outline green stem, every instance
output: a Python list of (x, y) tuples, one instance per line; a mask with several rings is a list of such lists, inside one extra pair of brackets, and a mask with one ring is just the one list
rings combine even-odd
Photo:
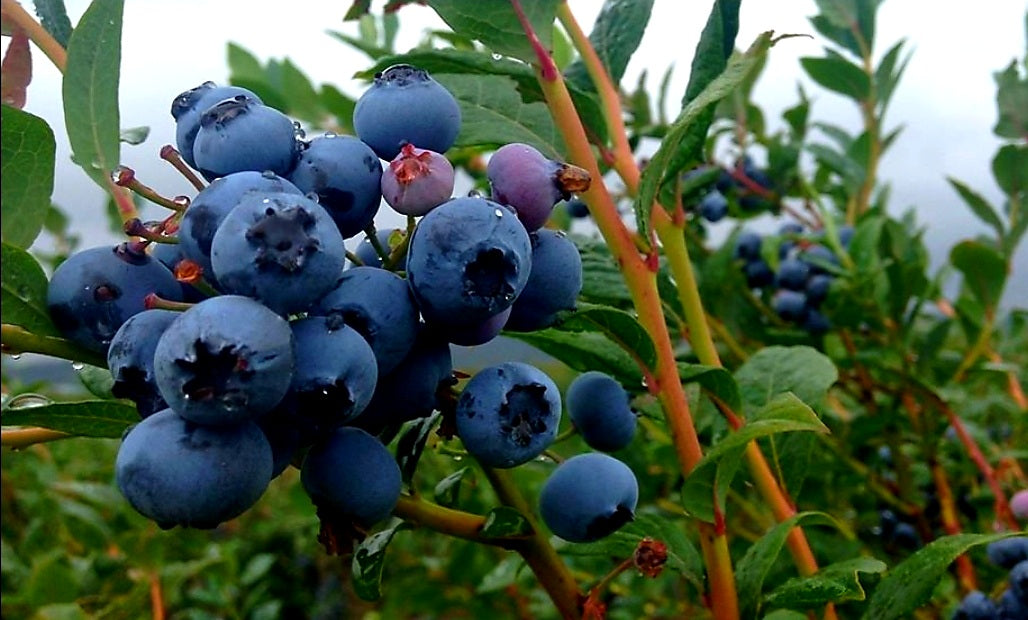
[(67, 63), (67, 53), (63, 46), (15, 0), (3, 0), (0, 6), (5, 17), (27, 34), (29, 38), (50, 60), (55, 67), (63, 74)]
[(68, 360), (74, 362), (80, 362), (103, 368), (107, 367), (106, 356), (84, 348), (68, 340), (56, 337), (39, 335), (31, 333), (19, 326), (7, 324), (3, 324), (0, 328), (0, 343), (3, 353), (15, 355), (22, 353), (38, 353)]

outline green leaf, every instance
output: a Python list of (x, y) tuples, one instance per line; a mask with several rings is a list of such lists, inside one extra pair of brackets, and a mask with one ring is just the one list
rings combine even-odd
[(79, 379), (83, 385), (90, 393), (98, 398), (106, 400), (113, 400), (112, 388), (114, 384), (114, 378), (110, 370), (88, 364), (84, 364), (77, 372)]
[(254, 82), (264, 82), (266, 78), (265, 73), (257, 57), (246, 49), (235, 43), (229, 42), (227, 45), (227, 62), (230, 73), (230, 79), (233, 83), (237, 80), (242, 80)]
[(462, 116), (461, 128), (454, 146), (497, 146), (509, 143), (520, 142), (532, 145), (550, 159), (562, 160), (564, 147), (546, 105), (541, 102), (525, 104), (518, 93), (516, 81), (503, 76), (487, 75), (433, 74), (434, 78), (454, 95), (460, 105)]
[(818, 418), (811, 408), (790, 393), (779, 395), (770, 401), (745, 426), (725, 437), (711, 447), (686, 479), (682, 492), (682, 503), (686, 510), (697, 518), (710, 522), (714, 520), (714, 499), (716, 494), (718, 505), (723, 511), (725, 498), (732, 479), (741, 464), (744, 452), (748, 443), (755, 439), (785, 432), (803, 431), (828, 432), (827, 428)]
[(480, 532), (483, 537), (490, 538), (522, 538), (531, 536), (533, 532), (531, 525), (525, 516), (515, 509), (508, 506), (500, 506), (490, 510)]
[(33, 0), (35, 11), (43, 26), (58, 42), (62, 47), (67, 48), (72, 32), (72, 26), (63, 0)]
[(839, 57), (828, 57), (822, 58), (806, 57), (800, 59), (801, 66), (814, 81), (823, 87), (858, 101), (865, 101), (870, 95), (871, 89), (870, 78), (859, 66)]
[(574, 370), (581, 372), (596, 370), (607, 373), (629, 389), (642, 383), (642, 374), (632, 358), (603, 334), (592, 332), (567, 332), (552, 328), (531, 332), (504, 332), (505, 336), (521, 340), (556, 358)]
[(56, 144), (53, 132), (43, 119), (4, 104), (0, 113), (0, 123), (4, 127), (0, 137), (2, 156), (1, 173), (4, 182), (0, 186), (0, 234), (4, 242), (28, 249), (41, 230), (50, 205), (53, 188)]
[(120, 141), (131, 145), (138, 145), (143, 143), (148, 138), (150, 131), (150, 126), (138, 126), (121, 130), (120, 135)]
[(561, 331), (572, 332), (596, 332), (604, 334), (608, 339), (619, 346), (642, 366), (651, 370), (655, 368), (657, 363), (657, 354), (652, 339), (635, 317), (625, 311), (612, 307), (581, 303), (577, 310), (555, 327)]
[(47, 295), (48, 283), (42, 268), (30, 254), (19, 248), (3, 241), (0, 259), (3, 266), (0, 272), (0, 310), (3, 324), (17, 325), (34, 334), (58, 336), (59, 333), (51, 320), (47, 306)]
[(723, 72), (706, 86), (703, 91), (686, 105), (669, 129), (656, 153), (652, 156), (642, 173), (639, 192), (634, 205), (637, 227), (641, 231), (649, 230), (650, 211), (660, 188), (669, 178), (677, 174), (670, 166), (682, 143), (691, 133), (693, 126), (710, 107), (729, 94), (743, 81), (772, 45), (771, 32), (766, 32), (759, 36), (746, 53), (733, 57)]
[(427, 441), (433, 429), (442, 415), (438, 411), (429, 417), (416, 420), (408, 425), (406, 430), (398, 441), (396, 449), (396, 460), (401, 472), (404, 483), (410, 484)]
[(703, 561), (696, 547), (688, 537), (680, 521), (653, 514), (642, 513), (636, 515), (635, 519), (610, 535), (596, 542), (568, 544), (559, 548), (560, 554), (576, 556), (597, 556), (620, 560), (632, 557), (641, 540), (648, 538), (662, 542), (667, 546), (668, 558), (666, 566), (679, 573), (701, 590), (704, 583), (704, 574)]
[(354, 553), (352, 563), (352, 586), (358, 597), (366, 601), (378, 601), (381, 597), (381, 581), (387, 547), (397, 532), (404, 529), (409, 529), (409, 525), (401, 521), (389, 528), (374, 534), (363, 540), (357, 547)]
[(482, 579), (475, 591), (481, 594), (500, 591), (517, 582), (518, 576), (526, 566), (524, 560), (518, 554), (509, 554), (493, 567)]
[(457, 505), (462, 481), (469, 470), (469, 467), (465, 466), (444, 478), (435, 486), (433, 495), (436, 503), (446, 507), (452, 507)]
[(993, 131), (998, 137), (1013, 139), (1021, 139), (1028, 131), (1028, 77), (1024, 77), (1020, 74), (1017, 61), (1013, 59), (1006, 69), (993, 75), (997, 84), (997, 97), (998, 119)]
[[(536, 55), (510, 2), (469, 2), (461, 0), (429, 0), (428, 3), (450, 27), (456, 33), (481, 42), (492, 51), (507, 56), (511, 56), (532, 64), (537, 64)], [(547, 50), (551, 48), (551, 39), (558, 0), (533, 0), (520, 3), (526, 17), (543, 48)]]
[(310, 80), (294, 63), (287, 58), (282, 61), (282, 86), (281, 90), (286, 100), (286, 110), (292, 116), (313, 122), (318, 122), (322, 120), (323, 112), (318, 94)]
[(1009, 196), (1022, 195), (1022, 200), (1028, 186), (1028, 145), (1006, 144), (998, 150), (992, 161), (992, 169), (994, 177), (1003, 192)]
[(267, 574), (278, 560), (278, 556), (273, 553), (259, 553), (251, 558), (247, 563), (239, 577), (239, 581), (240, 585), (248, 587), (252, 586)]
[(829, 389), (838, 378), (838, 371), (827, 356), (808, 346), (772, 346), (761, 349), (736, 371), (735, 375), (744, 405), (752, 410), (762, 407), (776, 397), (787, 392), (794, 393), (802, 402), (817, 405), (823, 401)]
[(683, 383), (696, 382), (705, 390), (725, 403), (734, 411), (740, 412), (742, 403), (741, 394), (739, 386), (735, 379), (729, 371), (722, 367), (709, 366), (700, 364), (690, 364), (679, 362), (677, 366), (679, 376)]
[(982, 304), (988, 313), (994, 311), (1002, 295), (1007, 276), (1007, 262), (998, 250), (978, 241), (967, 240), (957, 244), (950, 252), (950, 262), (964, 275), (964, 284)]
[(801, 512), (777, 524), (750, 546), (746, 553), (736, 566), (736, 576), (740, 613), (741, 617), (755, 617), (764, 581), (771, 570), (792, 529), (802, 523), (828, 525), (839, 528), (839, 524), (831, 515), (820, 512)]
[(875, 71), (875, 77), (876, 93), (880, 110), (882, 116), (911, 57), (909, 53), (900, 61), (900, 53), (904, 44), (906, 43), (905, 39), (901, 39), (896, 43), (884, 54)]
[[(606, 0), (593, 26), (589, 40), (614, 84), (619, 84), (630, 60), (642, 40), (652, 10), (653, 0)], [(584, 89), (595, 90), (589, 77), (583, 62), (578, 60), (564, 71), (565, 79)]]
[(869, 557), (861, 557), (832, 564), (821, 569), (812, 576), (792, 578), (777, 588), (767, 596), (765, 601), (768, 606), (796, 609), (808, 609), (820, 607), (830, 602), (857, 601), (865, 600), (866, 595), (859, 578), (859, 573), (883, 573), (888, 566), (882, 561)]
[(889, 571), (874, 590), (864, 617), (869, 620), (891, 620), (908, 617), (918, 608), (928, 601), (948, 567), (955, 559), (972, 548), (1004, 538), (1007, 535), (971, 534), (959, 534), (936, 539)]
[(4, 426), (37, 426), (79, 436), (107, 438), (120, 438), (127, 427), (138, 422), (140, 418), (136, 406), (117, 401), (97, 400), (62, 403), (56, 403), (40, 406), (4, 409), (0, 420)]
[(946, 177), (951, 185), (958, 193), (974, 214), (981, 220), (993, 228), (999, 237), (1004, 236), (1004, 226), (1002, 221), (991, 205), (979, 194), (963, 183), (951, 177)]
[(63, 82), (63, 103), (65, 120), (73, 159), (93, 180), (106, 189), (111, 171), (119, 164), (120, 151), (119, 101), (118, 96), (121, 56), (121, 37), (124, 0), (94, 0), (79, 21), (69, 41), (67, 61)]

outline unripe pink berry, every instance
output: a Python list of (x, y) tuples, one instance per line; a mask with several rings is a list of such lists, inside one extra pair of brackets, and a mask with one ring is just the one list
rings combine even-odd
[(407, 143), (401, 149), (399, 154), (387, 166), (381, 178), (381, 188), (384, 199), (398, 213), (411, 216), (421, 216), (451, 198), (454, 185), (454, 170), (449, 161), (442, 155), (436, 152), (417, 148), (413, 145)]
[(1020, 490), (1012, 496), (1010, 503), (1011, 510), (1018, 519), (1028, 521), (1028, 489)]

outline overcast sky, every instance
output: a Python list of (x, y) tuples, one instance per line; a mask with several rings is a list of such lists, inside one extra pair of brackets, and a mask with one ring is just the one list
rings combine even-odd
[[(994, 73), (1025, 53), (1025, 3), (1020, 0), (926, 3), (913, 0), (887, 0), (879, 11), (876, 52), (881, 53), (900, 38), (905, 38), (914, 54), (886, 119), (889, 129), (903, 123), (906, 129), (882, 163), (882, 176), (893, 185), (892, 210), (897, 213), (916, 205), (937, 264), (942, 252), (963, 237), (986, 230), (971, 217), (944, 179), (957, 176), (998, 205), (1001, 197), (988, 169), (998, 143), (990, 132), (996, 118)], [(331, 82), (355, 96), (364, 88), (350, 77), (370, 64), (366, 58), (324, 33), (329, 29), (355, 34), (357, 25), (340, 21), (350, 1), (309, 1), (301, 2), (181, 0), (166, 2), (127, 0), (125, 12), (120, 95), (122, 127), (150, 125), (151, 136), (143, 145), (123, 147), (123, 163), (136, 169), (138, 178), (168, 195), (193, 193), (189, 185), (156, 155), (162, 144), (174, 143), (174, 125), (168, 109), (176, 94), (206, 80), (227, 83), (226, 42), (236, 42), (263, 59), (289, 57), (316, 83)], [(675, 66), (669, 98), (673, 104), (684, 90), (692, 53), (709, 9), (709, 3), (657, 0), (644, 42), (629, 66), (624, 83), (632, 85), (643, 70), (648, 71), (653, 89), (668, 66)], [(54, 200), (97, 236), (87, 235), (87, 244), (101, 242), (96, 221), (104, 196), (69, 160), (60, 102), (60, 77), (41, 54), (35, 54), (35, 73), (25, 109), (46, 119), (58, 135), (58, 170)], [(811, 116), (856, 129), (860, 119), (851, 103), (811, 85), (802, 75), (797, 58), (822, 54), (818, 41), (796, 37), (776, 45), (754, 95), (771, 123), (778, 124), (779, 112), (796, 103), (796, 84), (802, 81), (815, 96)], [(738, 44), (745, 47), (764, 29), (782, 33), (813, 33), (806, 17), (816, 12), (811, 0), (743, 2)], [(429, 8), (412, 6), (402, 9), (398, 50), (405, 50), (420, 40), (423, 28), (443, 25)], [(588, 32), (602, 3), (597, 0), (568, 0)], [(1028, 250), (1021, 244), (1011, 282), (1028, 282)], [(1006, 305), (1028, 306), (1028, 286), (1021, 284), (1007, 294)], [(74, 23), (89, 4), (82, 0), (65, 0)], [(382, 224), (391, 225), (395, 220), (384, 211)]]

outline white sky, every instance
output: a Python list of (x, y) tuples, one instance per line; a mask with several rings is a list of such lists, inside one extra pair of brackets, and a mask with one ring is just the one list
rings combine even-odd
[[(988, 168), (998, 143), (990, 133), (996, 117), (992, 74), (1025, 53), (1025, 3), (1021, 0), (987, 0), (983, 2), (921, 2), (914, 0), (887, 0), (879, 11), (876, 52), (881, 53), (899, 38), (907, 39), (914, 54), (886, 119), (890, 128), (902, 123), (907, 127), (882, 164), (883, 176), (893, 184), (892, 208), (896, 213), (916, 204), (931, 247), (945, 249), (967, 235), (986, 230), (975, 222), (945, 181), (946, 175), (961, 178), (998, 205), (1001, 196)], [(151, 136), (143, 145), (123, 147), (123, 163), (136, 169), (139, 179), (168, 195), (192, 193), (190, 186), (156, 155), (161, 145), (174, 142), (174, 125), (168, 109), (175, 95), (204, 81), (227, 82), (226, 42), (236, 42), (263, 59), (289, 57), (316, 83), (332, 82), (351, 95), (358, 95), (364, 87), (349, 78), (371, 62), (324, 32), (330, 29), (356, 34), (356, 24), (340, 21), (350, 0), (296, 2), (184, 0), (169, 2), (128, 0), (125, 8), (120, 100), (122, 127), (150, 125)], [(639, 74), (647, 69), (653, 90), (669, 64), (675, 67), (669, 98), (675, 104), (684, 90), (692, 55), (710, 3), (657, 0), (643, 44), (629, 65), (624, 84), (634, 85)], [(79, 224), (95, 231), (103, 194), (69, 161), (60, 102), (60, 77), (42, 54), (37, 54), (26, 110), (45, 118), (58, 135), (58, 170), (54, 198)], [(780, 124), (779, 113), (796, 102), (796, 82), (803, 82), (815, 96), (811, 117), (855, 128), (859, 120), (852, 103), (812, 86), (802, 75), (797, 58), (821, 55), (821, 44), (808, 38), (793, 38), (776, 45), (755, 94), (773, 128)], [(743, 4), (738, 44), (744, 48), (764, 29), (780, 33), (814, 33), (806, 18), (815, 13), (813, 0), (748, 0)], [(400, 13), (399, 51), (419, 42), (423, 28), (443, 25), (427, 7), (407, 6)], [(568, 0), (587, 33), (602, 3), (598, 0)], [(1028, 281), (1028, 253), (1023, 246), (1015, 261), (1014, 280)], [(1028, 306), (1028, 287), (1020, 285), (1017, 291), (1008, 291), (1007, 304)], [(89, 4), (84, 0), (65, 0), (74, 23)], [(383, 208), (383, 225), (394, 222)]]

